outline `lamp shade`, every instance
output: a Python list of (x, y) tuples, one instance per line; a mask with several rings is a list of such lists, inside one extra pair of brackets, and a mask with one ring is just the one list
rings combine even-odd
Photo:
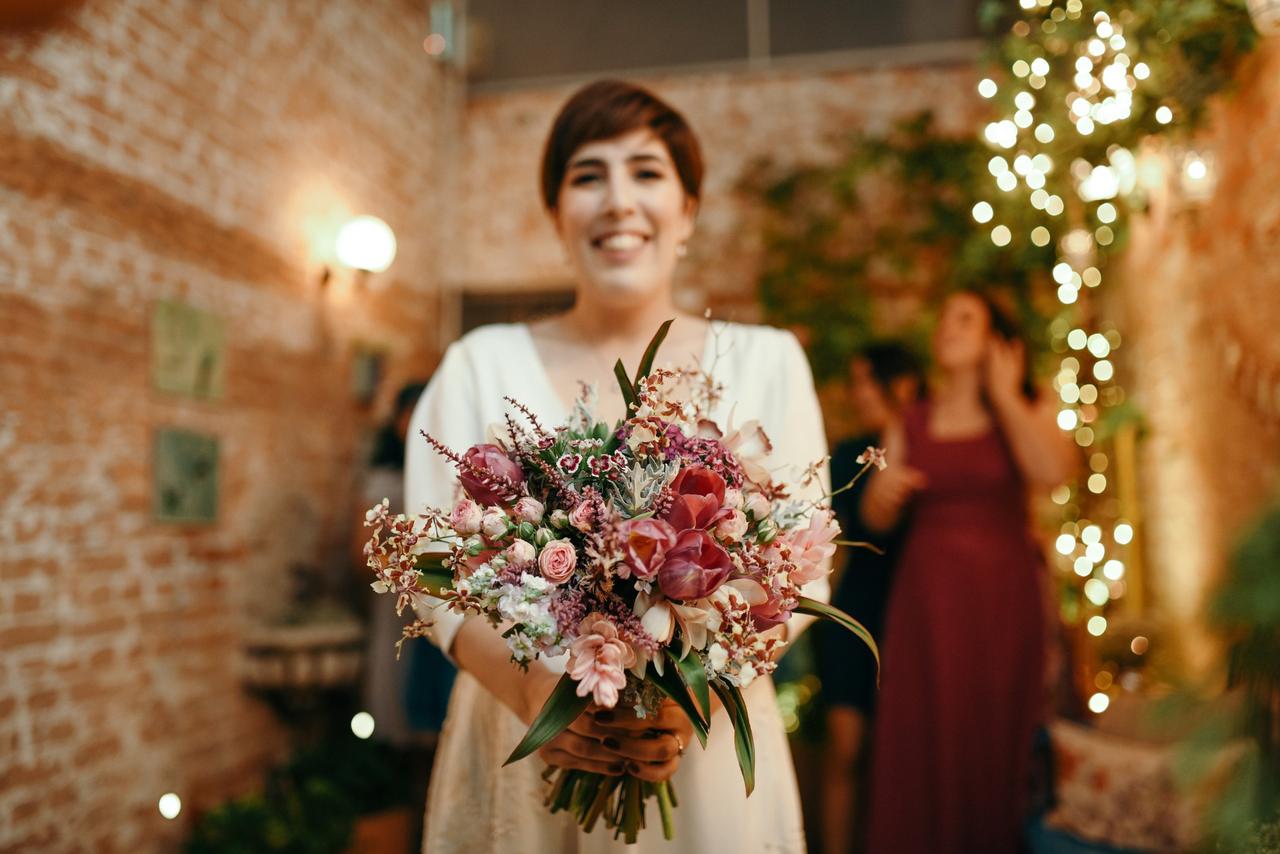
[(360, 216), (346, 223), (339, 232), (336, 244), (336, 250), (339, 260), (349, 267), (372, 272), (382, 272), (390, 266), (396, 256), (396, 241), (393, 231), (385, 222), (375, 216)]

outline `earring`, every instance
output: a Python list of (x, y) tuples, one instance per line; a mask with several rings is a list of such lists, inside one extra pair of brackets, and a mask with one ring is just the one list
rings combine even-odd
[(682, 242), (677, 245), (676, 253), (677, 257), (684, 257), (688, 255), (688, 250), (687, 243)]

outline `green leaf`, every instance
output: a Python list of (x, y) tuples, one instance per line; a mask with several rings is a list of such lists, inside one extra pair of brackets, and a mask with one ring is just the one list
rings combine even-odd
[(699, 705), (703, 718), (709, 723), (711, 715), (710, 695), (706, 673), (704, 665), (700, 657), (695, 650), (691, 649), (683, 659), (677, 659), (672, 651), (668, 647), (665, 652), (669, 660), (676, 666), (678, 674)]
[(730, 685), (717, 679), (711, 683), (730, 717), (735, 729), (735, 748), (747, 795), (749, 797), (754, 788), (755, 752), (753, 734), (745, 702), (738, 687)]
[(650, 669), (651, 674), (649, 678), (664, 694), (679, 705), (689, 719), (701, 745), (705, 748), (709, 729), (707, 721), (703, 719), (683, 679), (678, 673), (677, 667), (666, 667), (661, 675), (654, 667)]
[(620, 358), (614, 366), (614, 374), (618, 381), (623, 398), (627, 408), (628, 416), (638, 405), (638, 399), (633, 384), (627, 375), (626, 370)]
[(796, 612), (810, 615), (830, 620), (837, 623), (855, 634), (865, 643), (875, 659), (878, 672), (880, 665), (880, 657), (877, 644), (869, 631), (858, 621), (841, 610), (823, 602), (806, 597), (799, 597), (799, 603), (795, 610)]
[(669, 319), (662, 324), (648, 345), (643, 355), (634, 380), (634, 384), (638, 385), (643, 378), (647, 376), (651, 369), (658, 350), (668, 333), (674, 319)]
[(591, 696), (579, 697), (576, 693), (577, 683), (566, 673), (558, 682), (523, 739), (504, 763), (508, 765), (531, 754), (564, 731), (588, 707)]

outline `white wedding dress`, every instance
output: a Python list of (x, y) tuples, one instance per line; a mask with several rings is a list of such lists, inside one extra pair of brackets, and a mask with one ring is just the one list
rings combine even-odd
[[(526, 726), (466, 672), (458, 673), (428, 790), (424, 851), (529, 854), (610, 851), (657, 852), (801, 852), (805, 847), (798, 792), (787, 740), (770, 678), (758, 679), (745, 690), (756, 746), (756, 787), (746, 799), (734, 748), (732, 724), (722, 709), (713, 718), (705, 752), (694, 740), (673, 779), (678, 805), (674, 812), (675, 840), (664, 841), (656, 800), (647, 804), (645, 827), (636, 846), (627, 846), (600, 823), (591, 834), (583, 834), (566, 811), (551, 815), (543, 804), (547, 786), (540, 776), (546, 766), (536, 754), (505, 768), (501, 764), (525, 733)], [(548, 429), (563, 423), (569, 414), (543, 367), (527, 325), (499, 324), (476, 329), (451, 346), (412, 416), (406, 463), (406, 511), (450, 506), (455, 498), (456, 471), (418, 435), (423, 430), (459, 452), (485, 439), (489, 425), (503, 423), (505, 394), (525, 404)], [(774, 444), (770, 467), (795, 467), (791, 479), (828, 452), (809, 366), (794, 335), (768, 327), (715, 323), (708, 334), (703, 363), (724, 386), (724, 397), (712, 417), (724, 429), (731, 411), (735, 425), (758, 418)], [(463, 618), (436, 608), (433, 641), (447, 651)], [(805, 595), (828, 600), (829, 589), (825, 578), (808, 585)], [(792, 637), (812, 619), (798, 616), (790, 625)], [(658, 364), (673, 364), (684, 354), (659, 354)], [(563, 673), (563, 657), (546, 662)]]

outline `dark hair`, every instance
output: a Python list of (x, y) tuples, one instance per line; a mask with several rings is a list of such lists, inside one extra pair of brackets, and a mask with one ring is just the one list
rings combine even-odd
[(389, 420), (380, 427), (375, 435), (370, 456), (370, 465), (374, 467), (389, 467), (402, 468), (404, 464), (405, 444), (398, 431), (397, 423), (406, 412), (411, 412), (426, 387), (426, 383), (415, 381), (404, 385), (396, 395), (393, 413)]
[(704, 166), (700, 146), (694, 133), (682, 115), (668, 104), (644, 88), (618, 80), (600, 80), (579, 89), (562, 107), (551, 128), (544, 147), (541, 170), (541, 193), (545, 208), (555, 211), (570, 157), (584, 145), (595, 141), (611, 139), (641, 128), (650, 128), (665, 144), (687, 196), (699, 200)]
[(924, 363), (916, 351), (901, 342), (889, 340), (871, 342), (858, 350), (855, 357), (865, 359), (868, 363), (875, 382), (887, 393), (892, 383), (897, 379), (907, 377), (914, 379), (918, 382), (917, 397), (922, 396), (924, 392)]
[(986, 308), (991, 331), (1006, 342), (1021, 342), (1023, 350), (1023, 379), (1021, 389), (1023, 395), (1027, 400), (1034, 401), (1040, 396), (1032, 377), (1031, 349), (1027, 338), (1014, 310), (1006, 304), (992, 292), (973, 288), (962, 288), (952, 292), (951, 296), (966, 295), (974, 297)]

